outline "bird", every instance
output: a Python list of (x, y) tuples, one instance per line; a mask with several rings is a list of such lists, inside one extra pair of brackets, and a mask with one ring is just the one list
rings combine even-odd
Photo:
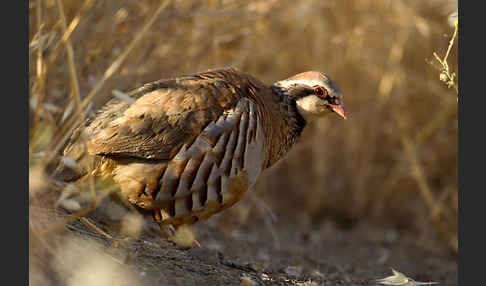
[(308, 124), (331, 113), (347, 119), (341, 90), (335, 81), (327, 74), (317, 71), (306, 71), (268, 85), (249, 74), (232, 67), (223, 67), (192, 74), (177, 76), (147, 83), (126, 93), (127, 98), (113, 96), (107, 103), (91, 115), (73, 133), (63, 152), (64, 157), (78, 162), (84, 158), (90, 157), (95, 163), (92, 171), (72, 167), (72, 164), (59, 164), (55, 172), (56, 177), (66, 182), (73, 182), (88, 175), (99, 176), (110, 176), (119, 187), (119, 194), (124, 201), (141, 211), (149, 213), (160, 226), (172, 226), (176, 228), (185, 224), (190, 225), (229, 208), (241, 199), (249, 189), (253, 188), (263, 172), (282, 159), (297, 141)]

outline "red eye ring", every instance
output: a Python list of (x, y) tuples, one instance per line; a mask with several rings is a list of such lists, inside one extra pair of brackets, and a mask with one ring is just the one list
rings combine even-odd
[(324, 87), (320, 86), (316, 86), (312, 89), (314, 90), (314, 94), (319, 97), (323, 99), (325, 99), (328, 95), (327, 91)]

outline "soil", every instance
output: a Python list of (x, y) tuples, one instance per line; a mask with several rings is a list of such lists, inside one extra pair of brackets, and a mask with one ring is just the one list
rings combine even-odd
[[(457, 258), (440, 244), (433, 241), (418, 240), (413, 234), (384, 228), (364, 222), (347, 229), (340, 227), (328, 219), (318, 224), (311, 224), (296, 218), (282, 218), (271, 224), (263, 219), (243, 222), (228, 220), (228, 216), (235, 213), (224, 212), (206, 221), (200, 222), (192, 228), (202, 248), (183, 249), (165, 237), (155, 224), (146, 219), (144, 229), (138, 237), (130, 238), (119, 236), (111, 224), (102, 221), (94, 214), (87, 217), (98, 226), (115, 237), (110, 239), (89, 229), (78, 220), (65, 226), (64, 231), (69, 235), (95, 242), (100, 245), (105, 252), (135, 273), (137, 282), (143, 285), (324, 285), (379, 285), (375, 280), (392, 275), (391, 268), (403, 273), (417, 281), (426, 282), (431, 281), (438, 282), (442, 285), (457, 285)], [(56, 281), (63, 279), (51, 277), (51, 282)]]

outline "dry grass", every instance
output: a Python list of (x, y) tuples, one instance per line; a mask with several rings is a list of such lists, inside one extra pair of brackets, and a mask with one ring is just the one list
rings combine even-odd
[[(448, 55), (448, 70), (457, 72), (457, 44), (448, 52), (449, 41), (454, 31), (447, 23), (447, 15), (457, 9), (452, 1), (353, 0), (258, 1), (140, 1), (40, 0), (30, 2), (29, 14), (30, 54), (29, 76), (30, 92), (30, 153), (31, 181), (36, 183), (30, 191), (32, 203), (40, 193), (55, 190), (54, 197), (47, 202), (54, 202), (63, 190), (38, 177), (41, 169), (58, 154), (73, 128), (89, 112), (104, 103), (114, 90), (126, 91), (152, 80), (224, 66), (235, 66), (269, 83), (306, 70), (327, 71), (340, 84), (350, 116), (347, 122), (332, 116), (307, 128), (299, 145), (279, 164), (264, 177), (257, 191), (278, 216), (305, 219), (315, 223), (323, 219), (332, 219), (350, 225), (363, 220), (416, 232), (418, 236), (430, 237), (435, 235), (433, 228), (453, 251), (457, 251), (457, 95), (439, 80), (440, 72), (427, 62), (436, 62), (433, 54)], [(102, 194), (95, 181), (87, 182), (85, 189), (93, 199)], [(252, 212), (248, 217), (258, 216), (261, 212)], [(243, 203), (239, 208), (252, 207)]]

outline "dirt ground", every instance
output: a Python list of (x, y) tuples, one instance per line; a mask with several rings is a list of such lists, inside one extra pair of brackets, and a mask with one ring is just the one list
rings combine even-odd
[(101, 220), (97, 210), (86, 218), (114, 238), (108, 238), (88, 228), (78, 220), (64, 226), (60, 231), (62, 238), (55, 244), (59, 246), (50, 258), (37, 261), (35, 255), (31, 256), (31, 285), (83, 285), (302, 285), (380, 285), (374, 280), (392, 275), (391, 268), (401, 272), (417, 281), (425, 282), (432, 281), (445, 285), (457, 285), (457, 260), (443, 244), (428, 240), (420, 240), (413, 234), (385, 228), (364, 222), (350, 228), (343, 228), (332, 222), (325, 220), (316, 225), (297, 218), (281, 218), (269, 225), (270, 220), (255, 219), (240, 223), (229, 217), (235, 213), (231, 209), (208, 220), (194, 225), (192, 230), (202, 247), (198, 248), (183, 249), (167, 238), (150, 219), (145, 219), (143, 229), (138, 237), (129, 237), (119, 234), (118, 224), (105, 219)]

